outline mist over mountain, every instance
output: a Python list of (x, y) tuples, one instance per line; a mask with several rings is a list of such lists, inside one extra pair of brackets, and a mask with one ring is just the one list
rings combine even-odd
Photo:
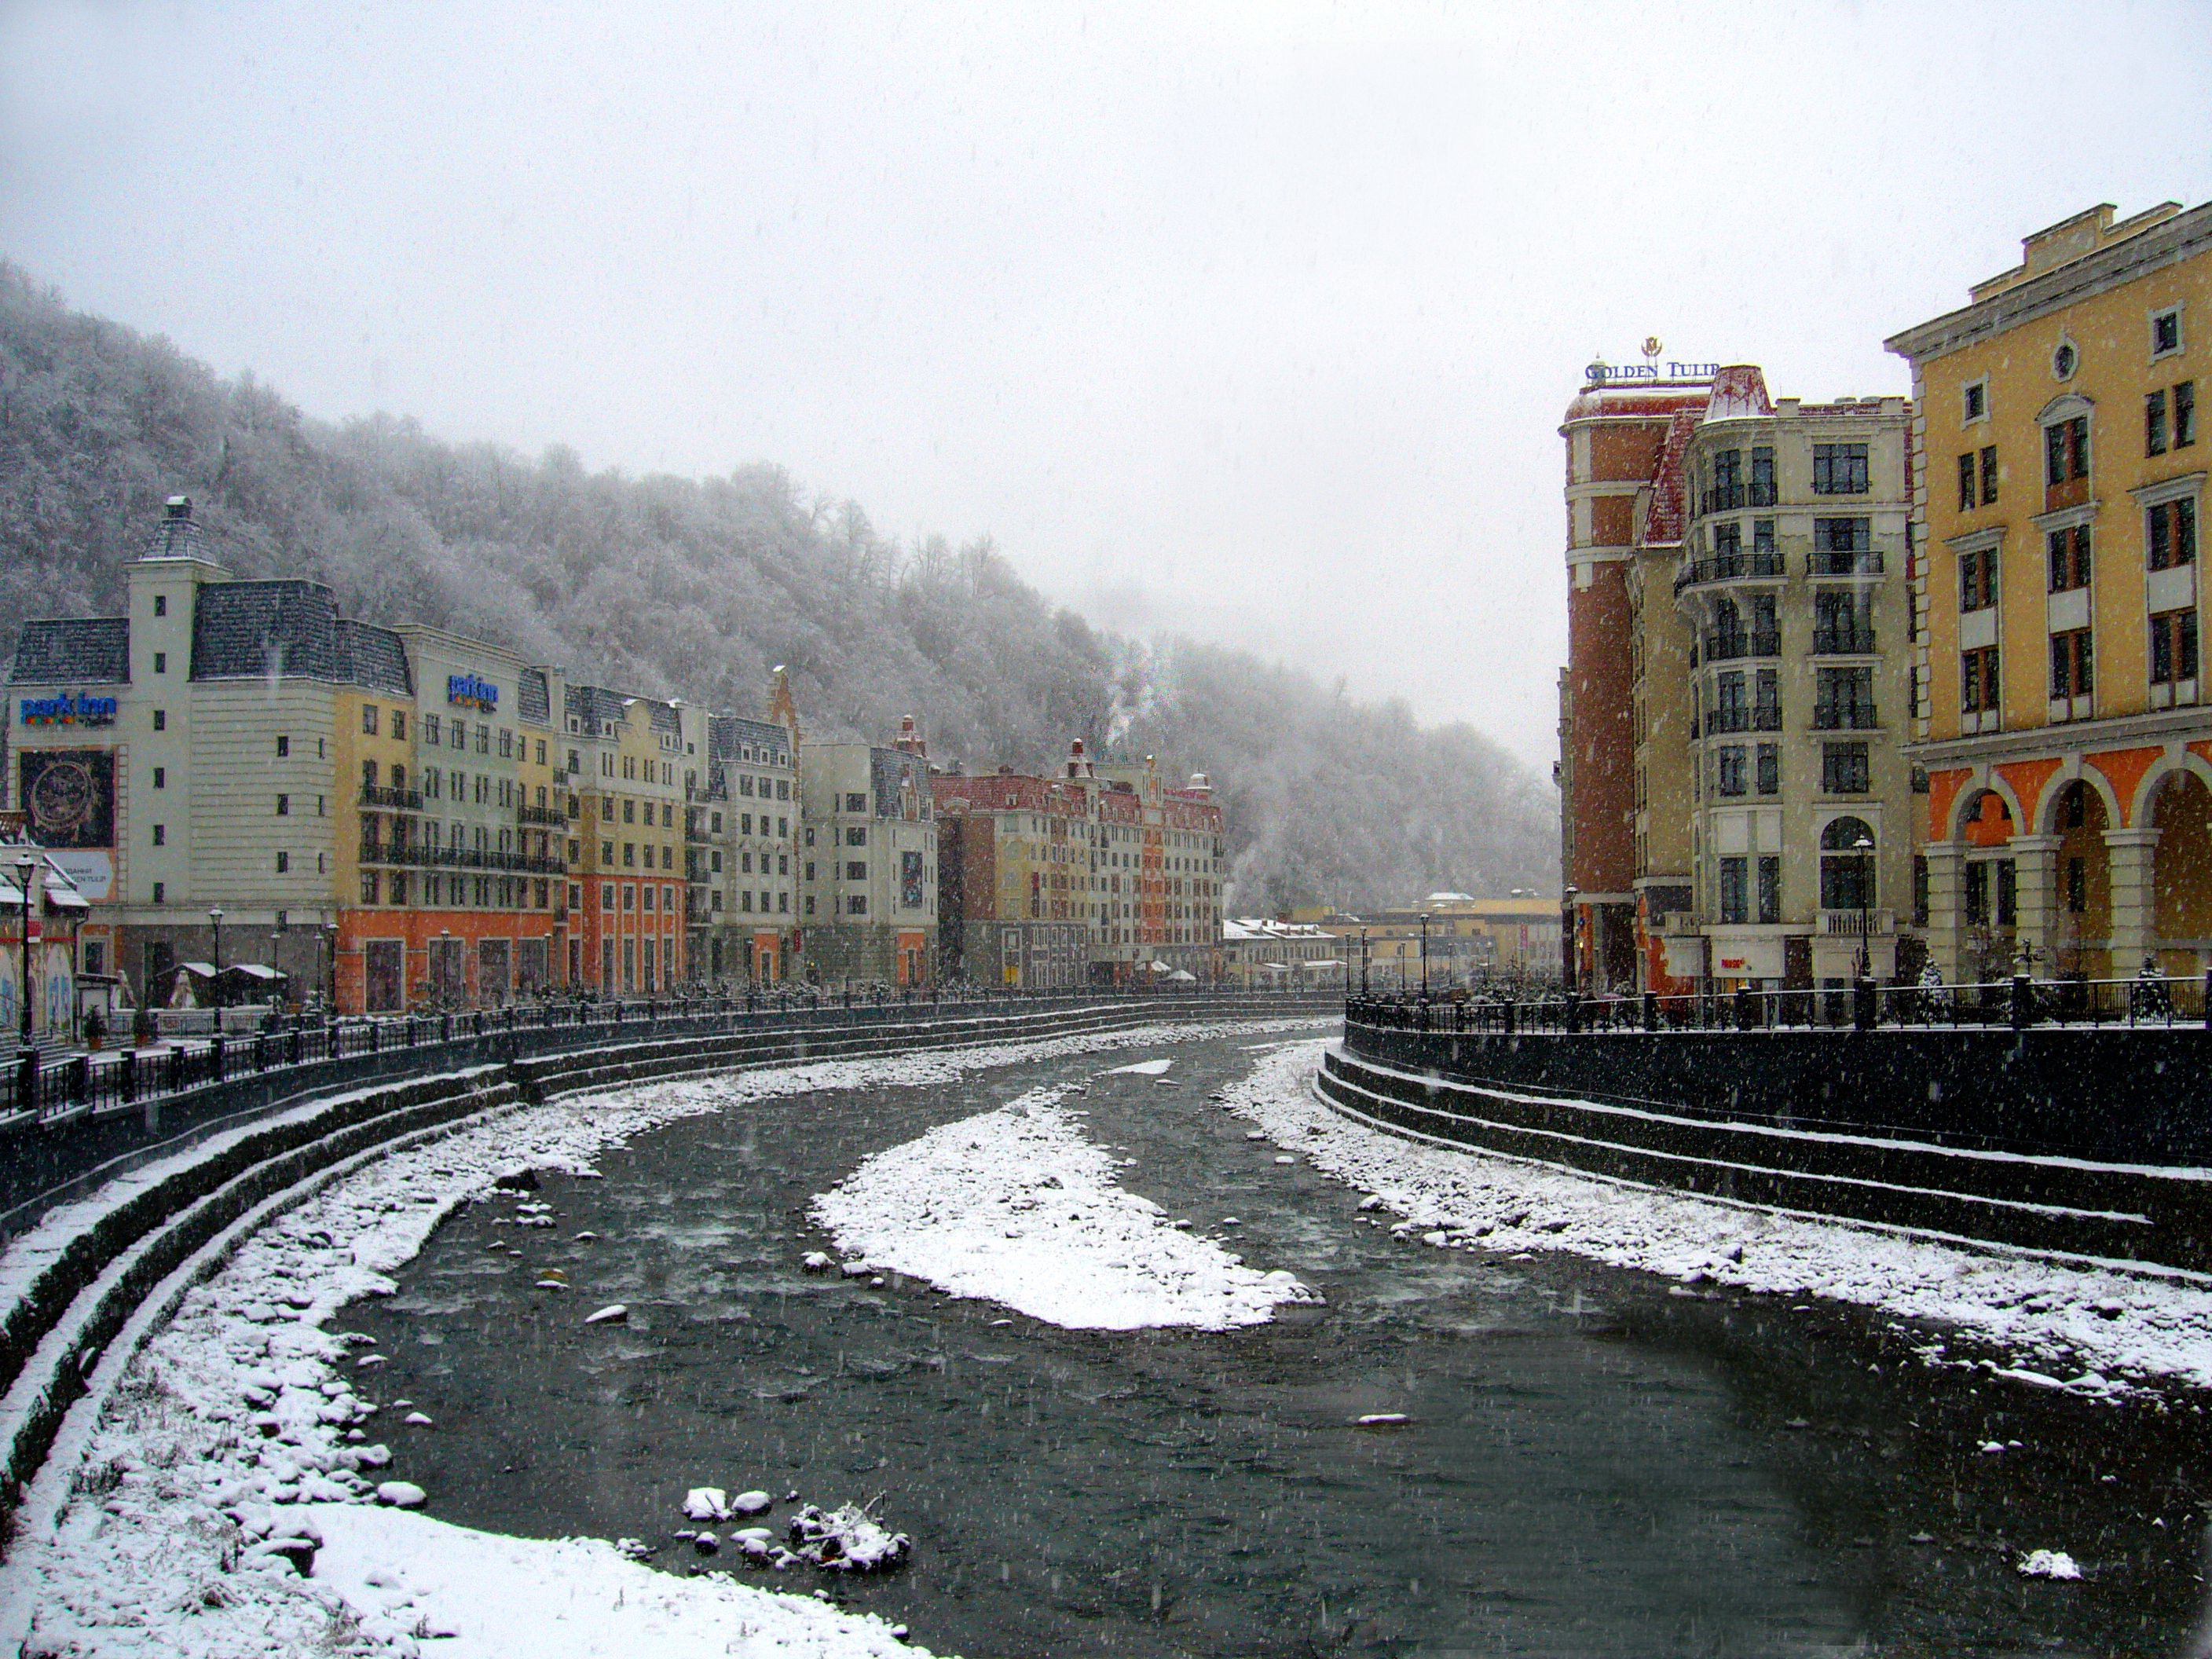
[(1304, 672), (1176, 637), (1139, 641), (1098, 629), (1030, 588), (989, 541), (904, 544), (878, 534), (858, 504), (814, 497), (778, 466), (756, 464), (704, 479), (588, 471), (565, 448), (530, 461), (493, 445), (445, 441), (387, 415), (332, 424), (312, 419), (249, 374), (228, 380), (167, 342), (76, 311), (12, 264), (0, 270), (0, 650), (27, 617), (114, 612), (122, 605), (122, 575), (170, 494), (189, 493), (228, 566), (241, 577), (304, 576), (330, 584), (349, 612), (380, 622), (419, 621), (487, 638), (614, 687), (757, 713), (771, 664), (787, 665), (809, 736), (889, 738), (902, 714), (921, 719), (937, 761), (974, 768), (1054, 766), (1075, 735), (1115, 758), (1158, 755), (1169, 773), (1208, 772), (1228, 811), (1235, 911), (1328, 900), (1352, 905), (1401, 902), (1440, 886), (1479, 892), (1556, 884), (1556, 798), (1550, 784), (1468, 726), (1421, 726), (1401, 703), (1358, 704)]

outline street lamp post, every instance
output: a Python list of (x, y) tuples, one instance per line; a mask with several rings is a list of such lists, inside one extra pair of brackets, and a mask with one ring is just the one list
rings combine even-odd
[(1369, 956), (1368, 929), (1362, 926), (1359, 933), (1360, 963), (1360, 994), (1364, 1000), (1369, 995)]
[(32, 878), (36, 866), (35, 859), (27, 854), (15, 860), (21, 900), (21, 1001), (19, 1030), (19, 1048), (27, 1052), (32, 1045), (33, 1034), (32, 975), (30, 949), (30, 929)]
[(1565, 888), (1563, 896), (1563, 929), (1565, 949), (1565, 989), (1571, 994), (1577, 988), (1579, 975), (1578, 947), (1579, 916), (1575, 902), (1580, 890), (1571, 884)]
[(1874, 842), (1863, 834), (1855, 841), (1854, 848), (1859, 855), (1859, 884), (1861, 891), (1861, 942), (1858, 957), (1858, 974), (1862, 980), (1871, 979), (1870, 921)]
[(1420, 948), (1421, 993), (1424, 1002), (1429, 998), (1428, 934), (1430, 916), (1425, 910), (1420, 917)]
[(223, 1004), (220, 975), (222, 970), (221, 927), (223, 913), (220, 907), (210, 907), (209, 912), (212, 930), (212, 963), (216, 976), (216, 983), (212, 988), (217, 1008)]

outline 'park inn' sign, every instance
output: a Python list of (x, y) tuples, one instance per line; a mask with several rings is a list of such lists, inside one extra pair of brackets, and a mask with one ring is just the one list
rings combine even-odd
[(495, 712), (497, 707), (498, 691), (496, 685), (472, 674), (455, 674), (448, 677), (448, 701), (451, 705), (477, 709), (486, 713)]
[(64, 694), (52, 697), (21, 699), (21, 721), (27, 726), (104, 726), (114, 724), (119, 704), (115, 697)]

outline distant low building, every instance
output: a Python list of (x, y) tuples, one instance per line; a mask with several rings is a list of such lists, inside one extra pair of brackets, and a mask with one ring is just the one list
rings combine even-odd
[(1339, 937), (1317, 924), (1261, 918), (1228, 918), (1223, 923), (1222, 953), (1224, 979), (1241, 988), (1259, 989), (1343, 986), (1346, 964)]
[(1370, 989), (1417, 988), (1421, 983), (1424, 953), (1431, 989), (1470, 985), (1500, 977), (1519, 981), (1547, 981), (1558, 978), (1563, 933), (1561, 904), (1556, 897), (1518, 892), (1500, 898), (1480, 898), (1457, 892), (1437, 892), (1413, 906), (1371, 910), (1356, 915), (1339, 911), (1291, 913), (1293, 921), (1312, 914), (1316, 924), (1341, 941), (1354, 985), (1364, 967)]

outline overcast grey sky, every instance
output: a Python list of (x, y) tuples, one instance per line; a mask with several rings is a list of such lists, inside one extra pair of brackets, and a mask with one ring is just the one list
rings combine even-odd
[(1316, 6), (37, 6), (0, 10), (0, 250), (84, 307), (167, 336), (228, 373), (248, 368), (320, 416), (404, 412), (446, 436), (575, 447), (589, 464), (698, 474), (768, 459), (821, 495), (856, 497), (887, 533), (989, 534), (1033, 581), (1106, 623), (1233, 642), (1481, 728), (1548, 767), (1565, 621), (1558, 418), (1593, 352), (1632, 359), (1648, 333), (1680, 358), (1762, 362), (1778, 392), (1818, 397), (1907, 389), (1883, 335), (1963, 301), (1966, 284), (2015, 261), (2020, 236), (2088, 204), (2212, 197), (2212, 5)]

